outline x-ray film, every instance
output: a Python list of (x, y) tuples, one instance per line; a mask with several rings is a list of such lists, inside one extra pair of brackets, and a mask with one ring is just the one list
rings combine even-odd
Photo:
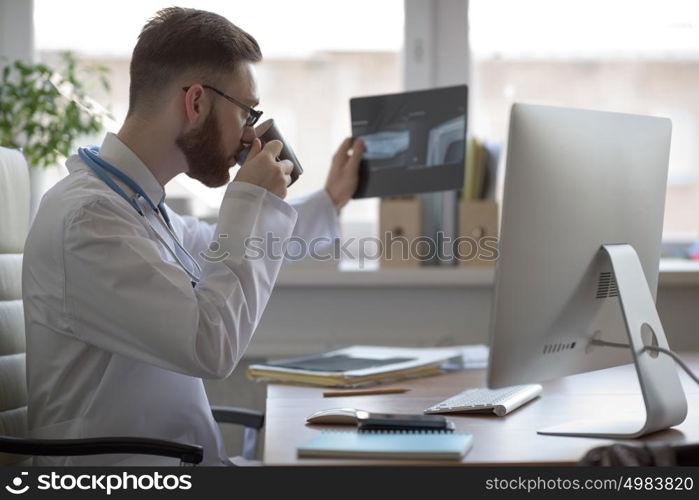
[(460, 189), (463, 185), (467, 114), (467, 86), (456, 86), (393, 94), (354, 98), (350, 101), (353, 137), (364, 142), (365, 150), (360, 167), (360, 182), (354, 198), (398, 196), (425, 192)]

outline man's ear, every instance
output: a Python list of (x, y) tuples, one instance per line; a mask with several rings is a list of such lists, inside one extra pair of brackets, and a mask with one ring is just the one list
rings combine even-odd
[(206, 97), (205, 89), (199, 84), (192, 84), (184, 93), (184, 110), (186, 119), (190, 125), (196, 125), (202, 121), (206, 115), (209, 103)]

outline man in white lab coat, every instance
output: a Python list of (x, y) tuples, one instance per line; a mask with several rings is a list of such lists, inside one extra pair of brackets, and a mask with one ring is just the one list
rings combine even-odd
[[(245, 352), (270, 296), (282, 262), (271, 256), (247, 259), (245, 244), (247, 238), (334, 237), (337, 233), (337, 212), (354, 194), (362, 145), (345, 140), (332, 160), (326, 188), (291, 205), (284, 201), (292, 164), (276, 160), (282, 145), (277, 141), (262, 146), (252, 127), (258, 102), (254, 65), (262, 57), (255, 39), (219, 15), (191, 9), (170, 8), (159, 12), (143, 29), (132, 56), (129, 115), (118, 134), (107, 134), (98, 157), (131, 178), (146, 196), (133, 197), (135, 189), (110, 174), (118, 189), (113, 189), (78, 154), (67, 161), (70, 174), (44, 196), (25, 247), (23, 279), (27, 345), (28, 413), (30, 435), (36, 438), (78, 438), (104, 436), (142, 436), (203, 445), (205, 465), (229, 465), (218, 427), (213, 420), (202, 379), (228, 377)], [(164, 199), (163, 186), (182, 171), (211, 187), (229, 183), (229, 168), (248, 142), (252, 151), (226, 191), (216, 227), (157, 207)], [(173, 464), (177, 461), (138, 455), (101, 457), (45, 457), (38, 464), (93, 465)], [(177, 243), (177, 238), (202, 268), (200, 276)], [(208, 248), (216, 248), (217, 259), (202, 258)], [(169, 216), (172, 228), (162, 221)]]

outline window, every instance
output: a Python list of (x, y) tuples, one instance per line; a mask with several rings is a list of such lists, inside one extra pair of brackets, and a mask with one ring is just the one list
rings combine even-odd
[(525, 2), (514, 0), (471, 0), (469, 16), (472, 63), (472, 131), (477, 137), (505, 141), (510, 104), (517, 101), (597, 109), (669, 117), (673, 123), (673, 130), (664, 232), (664, 239), (696, 239), (699, 235), (699, 95), (696, 89), (699, 82), (699, 4), (688, 0), (618, 0), (613, 2), (602, 0), (579, 0), (564, 2), (553, 0), (532, 0)]
[[(305, 172), (288, 193), (291, 198), (322, 188), (333, 153), (342, 140), (350, 134), (349, 99), (354, 96), (401, 91), (402, 87), (403, 1), (399, 0), (375, 2), (360, 0), (345, 4), (315, 0), (270, 0), (263, 2), (221, 1), (178, 2), (183, 6), (190, 6), (219, 13), (256, 37), (262, 49), (264, 60), (258, 67), (258, 81), (264, 118), (274, 117), (288, 141), (292, 144)], [(72, 50), (81, 62), (104, 64), (111, 69), (111, 94), (94, 96), (113, 110), (116, 120), (109, 130), (115, 131), (123, 121), (128, 105), (129, 59), (142, 25), (159, 9), (173, 4), (164, 0), (145, 0), (125, 6), (116, 2), (96, 2), (83, 0), (66, 0), (62, 2), (35, 0), (35, 26), (37, 50), (44, 61), (51, 61), (60, 50)], [(199, 216), (215, 215), (225, 188), (209, 189), (181, 174), (168, 187), (168, 197), (184, 197), (192, 202), (192, 212)], [(361, 200), (349, 204), (343, 212), (343, 225), (347, 236), (376, 232), (377, 200)]]

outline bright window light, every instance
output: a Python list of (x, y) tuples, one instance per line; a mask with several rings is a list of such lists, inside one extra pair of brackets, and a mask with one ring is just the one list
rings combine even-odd
[[(222, 1), (183, 1), (177, 5), (217, 12), (253, 35), (260, 44), (264, 57), (257, 70), (261, 101), (259, 107), (265, 111), (265, 118), (273, 117), (294, 149), (304, 169), (304, 176), (289, 190), (289, 197), (299, 196), (323, 187), (332, 155), (344, 138), (350, 135), (349, 99), (354, 96), (396, 92), (402, 89), (402, 58), (404, 11), (402, 0), (356, 0), (339, 8), (338, 3), (318, 0), (270, 0), (260, 2)], [(80, 61), (103, 64), (111, 69), (112, 93), (97, 96), (99, 101), (111, 106), (117, 119), (110, 129), (118, 128), (126, 115), (128, 100), (128, 61), (142, 26), (158, 10), (173, 4), (164, 0), (143, 0), (127, 3), (68, 0), (61, 1), (35, 0), (35, 28), (37, 49), (42, 59), (49, 61), (60, 51), (72, 50)], [(209, 189), (182, 174), (168, 185), (168, 198), (183, 197), (193, 204), (192, 212), (200, 216), (216, 215), (224, 189)], [(343, 211), (343, 226), (347, 235), (366, 235), (377, 231), (377, 200), (362, 200), (350, 203)]]

